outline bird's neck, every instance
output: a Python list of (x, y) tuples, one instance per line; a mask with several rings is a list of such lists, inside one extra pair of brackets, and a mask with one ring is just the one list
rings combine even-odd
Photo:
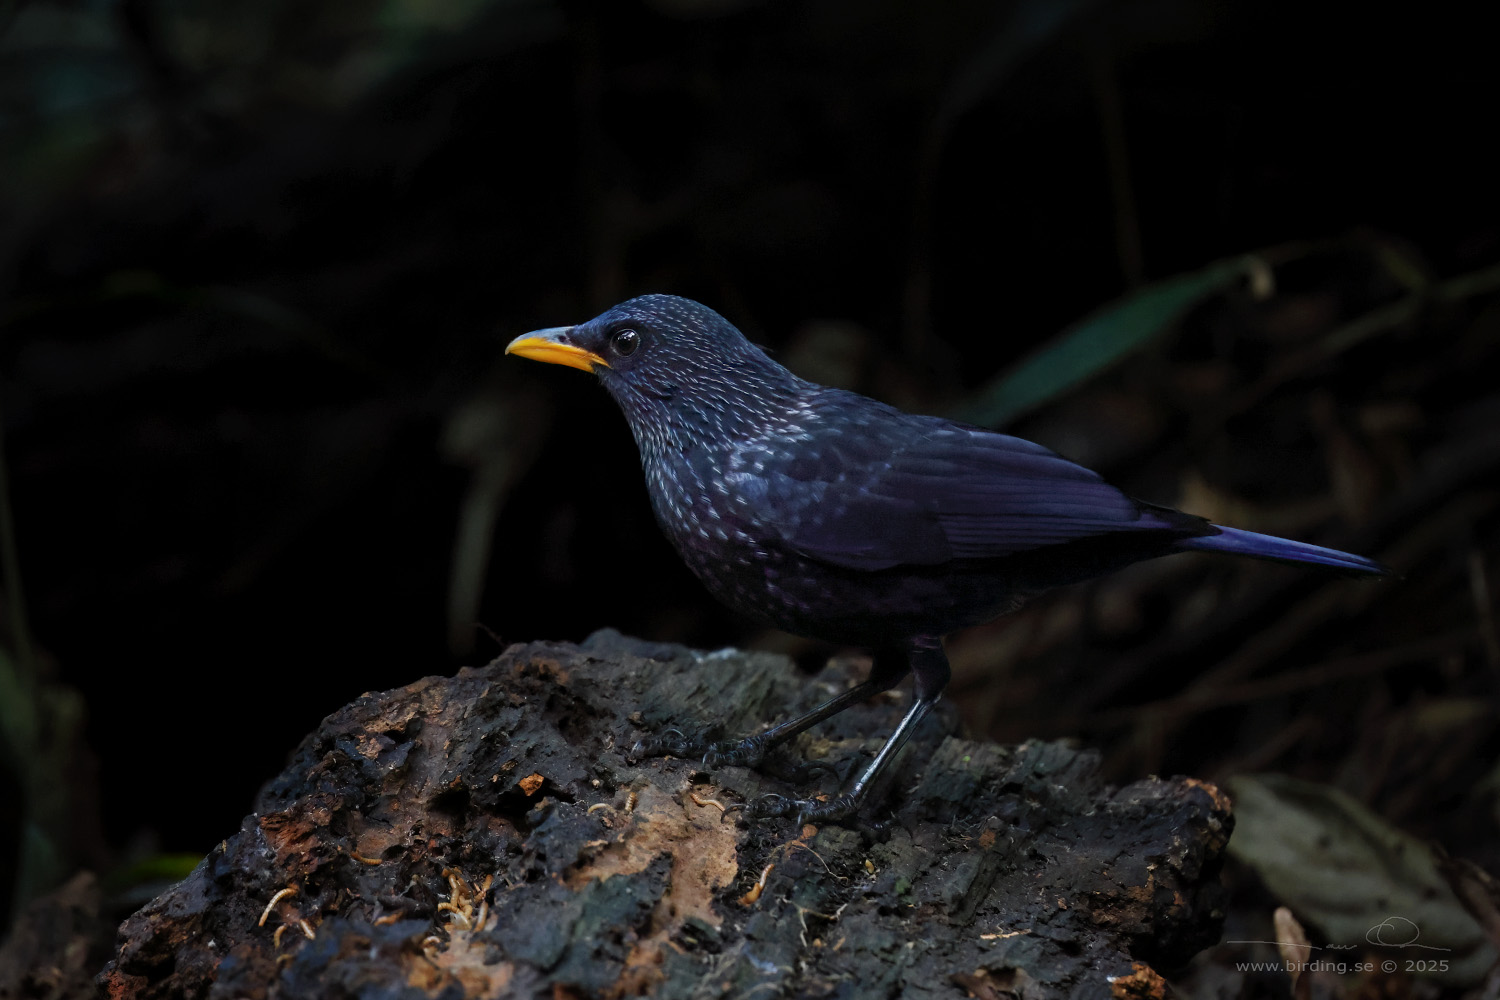
[(743, 373), (721, 380), (696, 377), (690, 383), (655, 393), (642, 393), (620, 401), (627, 412), (644, 464), (660, 461), (674, 462), (690, 452), (701, 456), (730, 452), (738, 442), (774, 434), (774, 428), (798, 410), (812, 386), (783, 369), (748, 379)]

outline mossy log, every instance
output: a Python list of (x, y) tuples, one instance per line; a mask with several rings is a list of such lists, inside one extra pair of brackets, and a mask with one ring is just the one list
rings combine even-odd
[[(1116, 789), (1099, 781), (1095, 756), (1058, 744), (992, 745), (943, 736), (941, 719), (917, 734), (870, 829), (725, 818), (721, 807), (770, 791), (805, 791), (776, 777), (734, 767), (708, 774), (693, 760), (627, 758), (637, 739), (667, 727), (713, 727), (730, 736), (806, 708), (856, 680), (853, 667), (836, 663), (812, 679), (781, 656), (647, 644), (605, 631), (584, 642), (515, 645), (487, 666), (362, 697), (326, 719), (259, 795), (254, 812), (183, 881), (122, 924), (116, 956), (98, 979), (105, 995), (117, 998), (216, 997), (1089, 997), (1154, 996), (1166, 990), (1160, 974), (1217, 940), (1223, 902), (1218, 873), (1232, 821), (1225, 796), (1201, 781), (1149, 779)], [(864, 759), (901, 714), (900, 698), (887, 696), (850, 710), (802, 738), (796, 752), (839, 763)], [(826, 773), (808, 780), (831, 792), (838, 779)]]

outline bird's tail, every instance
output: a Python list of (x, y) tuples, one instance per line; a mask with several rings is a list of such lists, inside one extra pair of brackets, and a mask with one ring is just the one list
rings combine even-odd
[(1243, 555), (1263, 559), (1288, 563), (1321, 565), (1352, 573), (1382, 575), (1391, 575), (1392, 571), (1377, 561), (1342, 551), (1255, 532), (1216, 525), (1219, 533), (1182, 539), (1173, 546), (1179, 550), (1209, 551)]

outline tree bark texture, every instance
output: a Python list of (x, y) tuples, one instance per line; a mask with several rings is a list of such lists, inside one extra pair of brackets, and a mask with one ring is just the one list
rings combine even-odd
[[(837, 790), (831, 773), (785, 779), (736, 767), (707, 773), (693, 760), (628, 758), (637, 739), (672, 726), (736, 736), (809, 707), (857, 680), (851, 666), (837, 663), (810, 679), (779, 655), (652, 645), (604, 631), (583, 642), (515, 645), (487, 666), (360, 698), (326, 719), (260, 794), (253, 813), (183, 881), (125, 921), (99, 988), (110, 998), (445, 997), (1150, 997), (1167, 991), (1161, 975), (1217, 939), (1224, 904), (1218, 874), (1232, 822), (1226, 797), (1201, 781), (1148, 779), (1117, 789), (1100, 782), (1094, 755), (1057, 744), (991, 745), (942, 735), (943, 720), (929, 720), (906, 753), (869, 829), (725, 818), (722, 808), (762, 794)], [(862, 762), (899, 718), (902, 696), (887, 696), (850, 710), (800, 738), (795, 754), (845, 765)]]

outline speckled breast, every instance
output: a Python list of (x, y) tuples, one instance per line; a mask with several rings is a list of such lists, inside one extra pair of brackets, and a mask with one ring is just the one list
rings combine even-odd
[(659, 522), (689, 568), (718, 600), (752, 619), (792, 633), (830, 641), (865, 646), (902, 645), (917, 635), (937, 636), (987, 620), (1014, 608), (1021, 599), (991, 567), (948, 564), (940, 567), (900, 567), (877, 571), (855, 570), (813, 560), (770, 539), (752, 537), (746, 524), (718, 509), (709, 514), (691, 500), (680, 499), (676, 505), (655, 505)]

